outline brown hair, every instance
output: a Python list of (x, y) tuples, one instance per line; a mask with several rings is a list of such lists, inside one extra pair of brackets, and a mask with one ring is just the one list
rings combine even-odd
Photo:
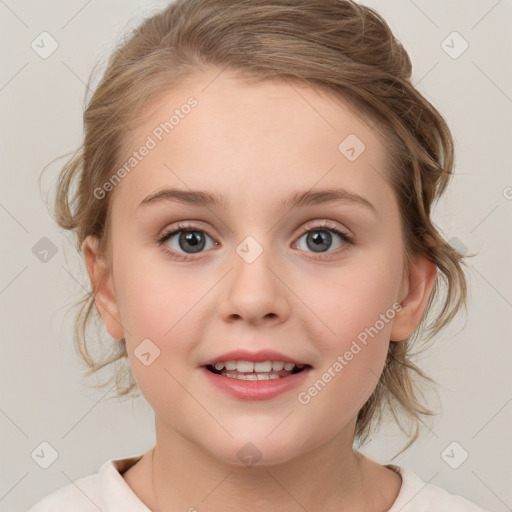
[[(106, 71), (89, 101), (84, 114), (85, 135), (83, 143), (60, 173), (56, 201), (56, 220), (61, 227), (76, 232), (78, 250), (87, 235), (98, 236), (100, 254), (108, 252), (109, 194), (100, 201), (92, 193), (107, 181), (119, 164), (131, 123), (136, 124), (144, 106), (160, 94), (186, 82), (210, 66), (235, 72), (242, 78), (254, 81), (272, 79), (302, 83), (341, 99), (378, 130), (387, 149), (389, 178), (400, 208), (407, 269), (414, 254), (424, 253), (437, 267), (436, 281), (420, 325), (408, 340), (390, 344), (385, 367), (373, 393), (359, 412), (356, 427), (356, 440), (363, 444), (380, 422), (386, 404), (404, 433), (396, 410), (400, 410), (416, 427), (407, 448), (417, 439), (421, 415), (432, 415), (419, 398), (417, 376), (434, 383), (412, 360), (412, 349), (421, 332), (423, 343), (436, 334), (466, 304), (467, 286), (463, 269), (463, 255), (445, 241), (430, 219), (432, 205), (444, 191), (450, 179), (454, 163), (453, 141), (447, 124), (431, 103), (417, 91), (411, 82), (412, 65), (408, 55), (381, 16), (372, 9), (348, 0), (179, 0), (146, 20), (111, 54)], [(90, 291), (80, 302), (81, 308), (76, 320), (76, 348), (88, 366), (87, 376), (117, 361), (124, 365), (115, 372), (118, 398), (136, 390), (123, 343), (116, 344), (112, 352), (95, 359), (91, 356), (86, 340), (86, 328), (94, 308), (94, 292)], [(436, 301), (440, 307), (427, 325)], [(129, 380), (122, 386), (123, 377)]]

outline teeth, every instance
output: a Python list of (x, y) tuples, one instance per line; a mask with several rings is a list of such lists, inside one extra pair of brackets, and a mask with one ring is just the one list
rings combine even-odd
[(302, 369), (306, 366), (302, 364), (296, 365), (293, 363), (286, 363), (282, 361), (267, 361), (261, 362), (241, 361), (232, 360), (230, 361), (221, 361), (217, 362), (213, 365), (217, 371), (221, 372), (222, 376), (244, 380), (272, 380), (292, 375), (291, 371), (297, 366), (297, 369)]
[(258, 362), (254, 363), (254, 371), (257, 372), (270, 372), (272, 369), (272, 363), (271, 361), (267, 361), (265, 362)]
[(279, 375), (270, 373), (245, 373), (247, 374), (241, 373), (235, 374), (227, 372), (222, 372), (222, 376), (233, 378), (241, 380), (252, 380), (250, 381), (256, 380), (260, 381), (261, 380), (270, 380), (282, 378)]
[(254, 371), (254, 364), (253, 362), (245, 361), (237, 361), (237, 371), (245, 373), (252, 372)]
[(229, 370), (235, 370), (241, 373), (247, 373), (258, 372), (267, 373), (272, 371), (277, 372), (284, 370), (287, 371), (291, 371), (295, 366), (299, 369), (303, 369), (305, 365), (295, 365), (294, 363), (285, 363), (281, 361), (267, 361), (263, 362), (239, 361), (234, 360), (225, 362), (221, 361), (217, 362), (213, 365), (218, 372), (224, 369)]

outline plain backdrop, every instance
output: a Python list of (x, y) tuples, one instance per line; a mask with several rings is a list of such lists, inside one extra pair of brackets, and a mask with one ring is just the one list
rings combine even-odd
[[(89, 285), (84, 266), (70, 236), (61, 232), (49, 214), (56, 178), (64, 159), (53, 162), (38, 183), (42, 168), (79, 145), (82, 134), (82, 110), (86, 83), (95, 64), (106, 59), (115, 43), (147, 15), (167, 5), (165, 1), (133, 0), (51, 0), (46, 2), (2, 0), (0, 6), (2, 65), (0, 69), (1, 155), (0, 222), (2, 230), (0, 277), (1, 334), (0, 381), (0, 511), (22, 512), (48, 493), (80, 477), (96, 472), (104, 461), (144, 453), (154, 442), (153, 412), (143, 399), (123, 402), (88, 386), (73, 347), (73, 304)], [(512, 2), (508, 0), (374, 0), (363, 2), (381, 12), (409, 53), (414, 67), (413, 82), (447, 119), (456, 141), (456, 175), (447, 193), (434, 210), (434, 220), (446, 238), (476, 254), (469, 266), (470, 296), (468, 315), (459, 315), (451, 326), (437, 336), (436, 341), (419, 363), (438, 383), (438, 397), (432, 396), (432, 407), (442, 404), (440, 414), (424, 427), (421, 438), (409, 450), (392, 460), (407, 439), (391, 424), (382, 430), (363, 451), (380, 462), (407, 466), (425, 480), (468, 498), (489, 510), (500, 512), (512, 509), (512, 393), (510, 365), (512, 361), (512, 288), (511, 255), (512, 183), (510, 149), (512, 126), (512, 78), (510, 52), (512, 45)], [(30, 45), (47, 31), (59, 46), (49, 58), (42, 58)], [(45, 470), (34, 455), (46, 441), (57, 452), (57, 459)], [(37, 250), (44, 246), (54, 249), (43, 262)]]

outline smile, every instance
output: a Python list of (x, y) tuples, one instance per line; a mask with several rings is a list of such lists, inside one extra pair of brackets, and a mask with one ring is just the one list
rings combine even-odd
[(242, 380), (268, 380), (284, 378), (300, 372), (304, 369), (305, 365), (296, 365), (293, 363), (286, 363), (282, 361), (271, 361), (257, 362), (238, 360), (230, 360), (232, 361), (218, 362), (213, 365), (207, 365), (206, 368), (211, 372), (225, 377)]
[(263, 361), (255, 362), (244, 360), (231, 360), (229, 361), (221, 361), (203, 366), (204, 374), (213, 385), (222, 391), (238, 399), (251, 400), (264, 400), (273, 398), (302, 384), (312, 369), (311, 365), (279, 361)]

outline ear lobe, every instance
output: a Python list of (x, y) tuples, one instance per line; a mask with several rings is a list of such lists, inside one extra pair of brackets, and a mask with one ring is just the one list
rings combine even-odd
[(401, 302), (402, 308), (395, 316), (390, 335), (391, 341), (403, 341), (410, 337), (421, 321), (426, 306), (436, 280), (437, 272), (437, 266), (425, 255), (418, 255), (411, 267), (409, 273), (404, 284), (405, 291), (404, 293), (405, 297)]
[(116, 339), (123, 339), (124, 335), (121, 322), (119, 310), (112, 281), (112, 274), (108, 264), (103, 257), (98, 254), (98, 238), (90, 235), (85, 238), (82, 244), (82, 249), (90, 282), (95, 296), (95, 301), (96, 307), (100, 315), (109, 334)]

